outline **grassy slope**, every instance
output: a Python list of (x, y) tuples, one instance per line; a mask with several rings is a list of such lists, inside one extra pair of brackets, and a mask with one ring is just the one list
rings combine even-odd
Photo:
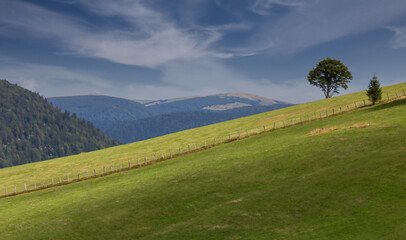
[[(0, 239), (369, 239), (403, 239), (406, 234), (406, 137), (406, 99), (399, 101), (363, 109), (330, 118), (299, 125), (223, 145), (204, 151), (134, 170), (74, 184), (49, 189), (0, 200)], [(309, 137), (310, 132), (321, 128), (337, 130)], [(367, 122), (372, 125), (360, 128)]]
[[(140, 159), (146, 156), (150, 158), (154, 152), (159, 156), (163, 151), (167, 156), (170, 148), (177, 152), (180, 146), (184, 152), (189, 144), (197, 143), (201, 147), (205, 139), (212, 143), (215, 136), (218, 140), (221, 135), (224, 139), (228, 138), (228, 133), (233, 132), (236, 137), (240, 129), (244, 135), (246, 129), (262, 128), (263, 124), (272, 127), (274, 122), (278, 122), (276, 127), (281, 127), (283, 120), (290, 120), (292, 117), (306, 119), (309, 112), (314, 118), (314, 111), (318, 113), (322, 110), (324, 116), (326, 110), (336, 109), (341, 106), (345, 109), (347, 105), (351, 104), (354, 109), (353, 101), (358, 101), (358, 106), (365, 97), (365, 92), (361, 92), (294, 106), (265, 113), (193, 129), (188, 130), (148, 140), (93, 152), (87, 153), (41, 162), (3, 169), (0, 169), (0, 189), (8, 188), (14, 191), (14, 186), (17, 186), (17, 190), (22, 190), (25, 182), (31, 187), (36, 183), (50, 183), (52, 178), (59, 179), (59, 177), (66, 178), (68, 174), (72, 177), (77, 175), (78, 171), (83, 176), (86, 170), (92, 172), (95, 167), (97, 172), (101, 172), (103, 167), (113, 165), (117, 168), (123, 161), (125, 165), (130, 160)], [(390, 97), (394, 97), (396, 89), (400, 95), (403, 95), (402, 89), (406, 88), (406, 83), (383, 87), (384, 98), (388, 92)]]

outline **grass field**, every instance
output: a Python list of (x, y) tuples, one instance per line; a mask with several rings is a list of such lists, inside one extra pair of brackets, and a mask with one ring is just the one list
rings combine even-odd
[[(18, 192), (24, 190), (24, 183), (26, 183), (31, 190), (35, 185), (50, 184), (53, 177), (57, 181), (61, 178), (66, 180), (68, 174), (71, 178), (75, 178), (79, 172), (83, 177), (88, 170), (91, 174), (94, 168), (99, 174), (105, 165), (108, 171), (112, 164), (116, 170), (122, 162), (126, 166), (128, 161), (135, 163), (136, 159), (142, 159), (146, 156), (150, 160), (155, 152), (158, 158), (163, 151), (168, 157), (170, 148), (174, 153), (178, 152), (180, 146), (182, 151), (186, 151), (188, 143), (193, 150), (195, 144), (201, 147), (206, 139), (208, 145), (213, 143), (215, 137), (218, 142), (221, 136), (223, 140), (228, 138), (229, 132), (233, 133), (233, 137), (237, 137), (240, 130), (243, 136), (248, 128), (252, 134), (257, 127), (260, 132), (265, 124), (269, 128), (273, 128), (273, 122), (277, 123), (276, 127), (282, 127), (282, 120), (289, 124), (294, 117), (296, 122), (300, 119), (307, 119), (308, 113), (312, 118), (319, 117), (320, 111), (324, 117), (327, 109), (331, 115), (334, 107), (337, 113), (340, 106), (345, 110), (347, 105), (352, 109), (354, 108), (354, 102), (357, 101), (359, 106), (363, 106), (363, 99), (366, 99), (365, 92), (360, 92), (303, 104), (229, 121), (207, 126), (188, 130), (152, 139), (93, 152), (40, 162), (23, 165), (4, 169), (0, 169), (0, 188), (3, 192), (6, 187), (10, 193), (16, 187)], [(403, 89), (406, 89), (406, 83), (394, 85), (383, 88), (384, 100), (388, 94), (392, 99), (397, 91), (399, 95), (403, 95)]]
[[(406, 234), (406, 134), (406, 99), (365, 108), (329, 118), (298, 125), (221, 145), (207, 150), (137, 169), (77, 183), (25, 194), (0, 200), (0, 239), (312, 239), (403, 239)], [(118, 147), (125, 154), (126, 147), (130, 149), (131, 145)], [(119, 157), (118, 149), (107, 149), (104, 154), (114, 150)]]

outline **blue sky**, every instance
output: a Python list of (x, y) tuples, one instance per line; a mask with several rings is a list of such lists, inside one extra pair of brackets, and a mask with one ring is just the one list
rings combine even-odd
[(382, 84), (387, 85), (404, 82), (406, 77), (406, 0), (227, 0), (151, 0), (145, 1), (115, 0), (38, 0), (34, 1), (0, 0), (0, 77), (39, 93), (47, 97), (86, 94), (100, 94), (135, 99), (160, 99), (184, 96), (213, 94), (224, 92), (246, 92), (276, 99), (299, 103), (324, 98), (320, 90), (309, 85), (306, 78), (308, 71), (324, 58), (330, 57), (342, 60), (352, 71), (354, 79), (345, 93), (363, 90), (367, 87), (369, 79), (376, 73)]

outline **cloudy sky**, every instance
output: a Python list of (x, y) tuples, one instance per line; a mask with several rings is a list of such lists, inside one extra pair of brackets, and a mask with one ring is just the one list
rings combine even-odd
[(212, 94), (224, 92), (246, 92), (297, 103), (324, 98), (321, 90), (308, 85), (306, 78), (308, 71), (324, 58), (329, 57), (340, 59), (349, 67), (355, 77), (346, 93), (364, 90), (375, 72), (382, 84), (387, 85), (406, 81), (406, 0), (180, 0), (33, 0), (29, 1), (11, 0), (0, 0), (0, 78), (20, 85), (47, 97), (86, 94), (100, 94), (135, 99), (161, 99), (183, 96)]

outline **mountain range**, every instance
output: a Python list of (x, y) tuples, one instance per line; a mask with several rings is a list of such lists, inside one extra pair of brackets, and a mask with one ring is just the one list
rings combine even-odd
[(92, 95), (57, 97), (47, 98), (51, 103), (59, 108), (76, 114), (80, 117), (92, 122), (110, 137), (123, 143), (128, 143), (159, 136), (174, 132), (202, 126), (277, 109), (293, 105), (287, 102), (267, 98), (255, 95), (244, 93), (225, 93), (205, 96), (194, 96), (160, 100), (132, 100), (108, 96)]

